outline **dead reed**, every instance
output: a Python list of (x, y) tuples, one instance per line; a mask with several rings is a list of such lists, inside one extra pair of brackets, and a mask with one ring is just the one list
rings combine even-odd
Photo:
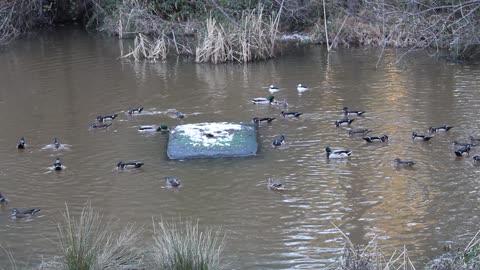
[(137, 61), (142, 59), (153, 60), (151, 61), (160, 60), (165, 60), (167, 56), (168, 52), (168, 48), (166, 40), (164, 34), (160, 37), (151, 39), (143, 34), (137, 34), (134, 41), (134, 46), (128, 54), (121, 56), (124, 58), (128, 57), (132, 57)]

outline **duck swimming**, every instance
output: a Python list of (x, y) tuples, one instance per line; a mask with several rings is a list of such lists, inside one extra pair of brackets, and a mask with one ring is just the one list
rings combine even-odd
[(251, 103), (258, 104), (271, 104), (274, 100), (274, 96), (271, 95), (266, 98), (262, 97), (253, 98), (251, 101), (253, 102)]
[(477, 162), (475, 163), (479, 162), (480, 164), (480, 156), (479, 155), (475, 155), (473, 158), (474, 162)]
[(118, 115), (119, 114), (113, 114), (111, 115), (97, 116), (96, 119), (98, 122), (111, 121), (115, 119)]
[(471, 147), (469, 146), (465, 146), (467, 147), (463, 147), (455, 151), (454, 152), (457, 157), (460, 157), (464, 155), (465, 154), (469, 155), (469, 153), (471, 149)]
[(445, 132), (449, 131), (453, 127), (445, 125), (446, 126), (430, 127), (429, 126), (428, 131), (431, 133), (441, 132)]
[(140, 114), (142, 112), (143, 108), (132, 108), (128, 109), (127, 113), (130, 115), (136, 114)]
[(336, 159), (349, 158), (352, 153), (352, 151), (348, 150), (332, 150), (328, 145), (325, 149), (327, 158), (330, 159)]
[(63, 168), (62, 164), (61, 163), (59, 158), (57, 157), (53, 165), (54, 166), (54, 170), (62, 170)]
[(412, 132), (412, 140), (421, 140), (426, 141), (431, 140), (429, 139), (433, 138), (433, 136), (425, 135), (420, 135), (415, 132)]
[(269, 91), (270, 93), (274, 93), (279, 91), (279, 88), (277, 86), (271, 85), (269, 87)]
[(386, 142), (388, 141), (388, 137), (387, 135), (383, 135), (379, 137), (377, 136), (373, 136), (363, 137), (364, 140), (369, 143), (378, 142)]
[(282, 99), (284, 100), (282, 101), (273, 100), (270, 104), (271, 105), (281, 107), (288, 107), (288, 103), (287, 103), (286, 99)]
[(180, 181), (176, 178), (172, 177), (165, 177), (165, 180), (168, 185), (172, 187), (179, 187), (181, 185)]
[(60, 148), (61, 145), (58, 141), (56, 137), (55, 136), (54, 141), (52, 145), (54, 146), (55, 150), (56, 149)]
[(185, 114), (181, 112), (177, 111), (176, 113), (175, 111), (175, 117), (179, 119), (184, 119), (185, 118)]
[(336, 120), (334, 123), (337, 128), (341, 126), (346, 126), (351, 124), (355, 119), (350, 119), (346, 118), (348, 119)]
[(117, 164), (117, 169), (126, 169), (135, 168), (139, 168), (145, 164), (142, 162), (127, 162), (119, 161)]
[(281, 111), (281, 115), (285, 118), (289, 116), (297, 117), (297, 118), (303, 114), (304, 113), (296, 112), (289, 112)]
[(284, 135), (280, 135), (278, 136), (274, 139), (272, 143), (274, 147), (275, 146), (280, 146), (284, 144), (285, 140), (285, 136)]
[(21, 138), (18, 144), (17, 145), (17, 149), (25, 149), (26, 144), (25, 141), (24, 137), (21, 137)]
[(16, 208), (12, 208), (14, 209), (11, 209), (11, 218), (15, 218), (13, 219), (19, 218), (23, 218), (32, 216), (39, 212), (41, 209), (36, 208), (25, 210), (20, 210)]
[(348, 132), (350, 136), (357, 135), (365, 135), (373, 130), (369, 129), (353, 129)]
[(298, 84), (297, 87), (297, 91), (301, 93), (302, 92), (304, 92), (310, 89), (306, 86), (301, 84)]
[(102, 129), (110, 127), (112, 124), (113, 123), (108, 123), (106, 124), (94, 124), (90, 125), (90, 128), (95, 129)]
[(146, 125), (142, 126), (139, 127), (138, 131), (149, 132), (149, 131), (154, 132), (165, 132), (170, 130), (168, 126), (164, 124), (163, 124), (159, 126)]
[(258, 117), (254, 117), (253, 120), (254, 123), (258, 125), (259, 124), (263, 122), (271, 123), (272, 121), (276, 119), (276, 118), (269, 117), (259, 118)]
[(475, 144), (467, 143), (457, 142), (459, 141), (454, 141), (453, 144), (454, 146), (461, 147), (467, 147), (467, 146), (471, 148), (472, 147), (478, 146)]
[(9, 200), (0, 193), (0, 204), (8, 204), (9, 202)]
[(345, 116), (354, 115), (359, 116), (364, 114), (365, 113), (367, 112), (363, 111), (353, 111), (348, 109), (348, 107), (344, 107), (343, 110), (343, 112)]
[(397, 166), (407, 167), (415, 165), (416, 163), (412, 161), (403, 161), (399, 158), (395, 158), (397, 159), (394, 159), (394, 164)]
[(269, 178), (267, 183), (267, 187), (269, 190), (278, 191), (284, 191), (285, 189), (285, 187), (282, 183), (274, 181), (272, 178)]

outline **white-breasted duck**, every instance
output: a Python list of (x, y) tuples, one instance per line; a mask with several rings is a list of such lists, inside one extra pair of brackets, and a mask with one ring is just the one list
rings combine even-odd
[(347, 119), (338, 120), (337, 119), (334, 123), (337, 128), (341, 126), (348, 126), (356, 119), (351, 119), (345, 118)]
[(372, 131), (371, 129), (353, 129), (349, 130), (348, 134), (352, 136), (357, 135), (365, 135)]
[(434, 137), (433, 136), (425, 135), (420, 135), (416, 133), (418, 132), (412, 132), (412, 140), (418, 140), (427, 141)]
[(96, 118), (97, 122), (111, 121), (115, 119), (118, 115), (119, 114), (111, 114), (113, 115), (109, 115), (97, 116)]
[(9, 202), (9, 200), (0, 193), (0, 204), (8, 204)]
[(452, 127), (453, 129), (453, 127), (446, 125), (443, 126), (431, 127), (428, 128), (428, 131), (431, 133), (444, 132), (449, 131)]
[(251, 120), (257, 125), (263, 122), (271, 123), (272, 121), (276, 119), (277, 118), (268, 117), (258, 118), (260, 117), (255, 117)]
[(275, 181), (271, 178), (269, 178), (267, 183), (267, 187), (269, 190), (278, 191), (283, 191), (285, 190), (285, 186), (282, 183)]
[(274, 85), (270, 85), (269, 88), (269, 92), (273, 94), (274, 93), (279, 91), (280, 90), (279, 87), (278, 87)]
[(26, 145), (24, 137), (21, 137), (21, 138), (18, 144), (17, 145), (17, 149), (25, 149)]
[(395, 158), (397, 159), (393, 159), (395, 160), (393, 161), (396, 166), (403, 167), (410, 167), (416, 164), (416, 162), (412, 161), (403, 161), (399, 158)]
[(57, 149), (61, 147), (61, 145), (58, 141), (56, 137), (55, 136), (54, 141), (52, 145), (55, 149)]
[(297, 87), (297, 91), (301, 93), (309, 90), (310, 89), (306, 86), (302, 84), (298, 84)]
[(165, 180), (167, 184), (168, 185), (172, 187), (179, 187), (181, 185), (180, 181), (176, 178), (172, 177), (165, 177)]
[(57, 157), (53, 165), (54, 166), (54, 170), (62, 170), (63, 168), (62, 163), (60, 161), (59, 157)]
[(325, 149), (327, 158), (330, 159), (339, 159), (351, 157), (352, 151), (348, 150), (332, 150), (328, 145)]
[(281, 114), (284, 118), (289, 117), (295, 117), (297, 118), (303, 114), (304, 113), (298, 112), (289, 112), (281, 111)]
[(119, 161), (117, 164), (117, 169), (126, 169), (135, 168), (139, 168), (145, 164), (142, 162), (127, 162)]
[(475, 155), (473, 158), (473, 161), (476, 163), (480, 163), (480, 156), (479, 155)]
[(384, 134), (385, 135), (379, 136), (373, 136), (363, 137), (364, 140), (369, 143), (378, 142), (383, 142), (381, 143), (387, 142), (389, 138), (388, 137), (388, 136)]
[(257, 104), (271, 104), (274, 100), (274, 96), (271, 95), (266, 98), (265, 97), (261, 97), (253, 98), (252, 101), (251, 99), (252, 103)]
[(42, 209), (35, 208), (24, 210), (20, 210), (16, 208), (12, 208), (14, 209), (11, 209), (11, 218), (15, 219), (18, 218), (24, 218), (32, 216), (38, 213)]
[(470, 146), (466, 146), (461, 148), (454, 151), (454, 152), (457, 157), (461, 157), (466, 154), (467, 155), (469, 155), (469, 153), (471, 149), (471, 147)]
[(185, 118), (185, 114), (179, 111), (175, 112), (175, 117), (179, 119), (184, 119)]
[(140, 108), (132, 108), (128, 109), (127, 113), (130, 115), (136, 114), (140, 114), (143, 110), (144, 108), (142, 107)]
[(347, 116), (355, 115), (358, 116), (362, 115), (366, 113), (366, 111), (357, 111), (349, 110), (348, 107), (344, 107), (343, 110), (344, 115)]
[(285, 142), (285, 137), (282, 133), (282, 135), (280, 135), (275, 138), (274, 137), (273, 143), (272, 141), (273, 146), (280, 146), (284, 144)]

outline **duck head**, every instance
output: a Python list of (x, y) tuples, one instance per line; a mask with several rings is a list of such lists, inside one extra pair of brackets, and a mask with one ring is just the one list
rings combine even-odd
[(267, 97), (267, 100), (269, 100), (269, 102), (273, 102), (274, 98), (274, 97), (275, 96), (271, 95)]
[(330, 147), (328, 145), (325, 149), (327, 153), (331, 153), (332, 151)]

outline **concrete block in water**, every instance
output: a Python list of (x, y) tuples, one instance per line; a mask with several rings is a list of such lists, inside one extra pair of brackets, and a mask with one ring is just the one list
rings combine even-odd
[(168, 143), (167, 154), (170, 159), (210, 158), (233, 157), (240, 157), (256, 155), (258, 146), (256, 135), (256, 126), (252, 123), (216, 122), (210, 123), (201, 123), (180, 125), (171, 130)]

